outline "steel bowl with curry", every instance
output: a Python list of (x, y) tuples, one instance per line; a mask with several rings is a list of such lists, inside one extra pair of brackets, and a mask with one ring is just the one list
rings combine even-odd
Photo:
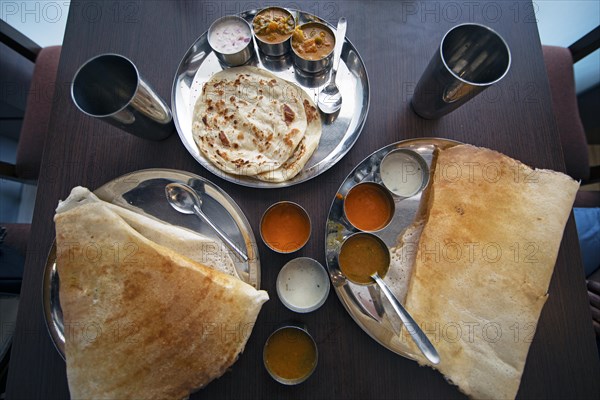
[(297, 67), (307, 72), (313, 73), (322, 71), (330, 66), (333, 56), (333, 52), (335, 45), (335, 39), (334, 34), (328, 26), (322, 23), (316, 22), (310, 22), (297, 27), (294, 31), (292, 37), (292, 48), (294, 55), (294, 61)]
[(262, 10), (255, 15), (252, 22), (253, 31), (259, 47), (262, 52), (269, 56), (281, 56), (290, 51), (290, 39), (294, 30), (296, 25), (294, 17), (288, 10), (278, 7), (271, 7)]

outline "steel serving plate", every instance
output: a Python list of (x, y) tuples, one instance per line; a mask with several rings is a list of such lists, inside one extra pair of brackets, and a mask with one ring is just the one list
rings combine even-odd
[[(172, 182), (186, 183), (203, 195), (202, 209), (249, 257), (248, 263), (241, 261), (231, 254), (238, 277), (255, 288), (260, 289), (260, 262), (254, 234), (250, 225), (243, 212), (231, 197), (220, 188), (205, 178), (183, 171), (160, 169), (146, 169), (127, 174), (111, 181), (93, 191), (100, 199), (123, 207), (140, 214), (164, 221), (172, 225), (189, 229), (212, 239), (225, 246), (213, 230), (193, 215), (184, 215), (174, 210), (167, 201), (165, 194), (165, 185)], [(57, 350), (64, 359), (65, 330), (59, 296), (60, 283), (56, 263), (56, 246), (54, 242), (47, 258), (43, 281), (43, 305), (46, 324), (50, 335)]]
[[(421, 139), (412, 139), (393, 143), (374, 152), (357, 165), (342, 183), (333, 201), (327, 218), (325, 242), (326, 263), (333, 286), (340, 300), (350, 315), (363, 330), (383, 346), (396, 353), (410, 358), (405, 339), (399, 335), (402, 328), (399, 318), (394, 314), (393, 310), (376, 285), (363, 286), (352, 283), (345, 278), (339, 268), (337, 258), (340, 247), (345, 238), (359, 230), (352, 226), (344, 215), (343, 201), (348, 191), (358, 183), (371, 181), (382, 184), (379, 169), (382, 159), (393, 150), (401, 148), (411, 150), (419, 154), (430, 168), (435, 147), (442, 149), (452, 147), (460, 143), (452, 140), (437, 138), (425, 138)], [(422, 191), (411, 197), (394, 197), (395, 211), (392, 221), (386, 228), (372, 233), (378, 236), (390, 249), (398, 247), (399, 238), (413, 222), (420, 206)], [(393, 271), (391, 266), (384, 280), (389, 284), (388, 278), (394, 273), (396, 278), (409, 279), (399, 271)], [(403, 299), (395, 293), (403, 304)]]
[[(281, 183), (259, 181), (253, 178), (229, 174), (217, 168), (200, 152), (194, 140), (192, 132), (192, 115), (195, 103), (202, 92), (202, 86), (216, 73), (224, 69), (209, 45), (206, 32), (197, 39), (184, 56), (176, 72), (172, 89), (172, 110), (176, 128), (182, 142), (190, 154), (204, 167), (214, 174), (226, 180), (245, 186), (260, 188), (270, 188), (285, 187), (304, 182), (326, 171), (336, 163), (349, 151), (360, 135), (368, 113), (370, 96), (368, 76), (362, 59), (353, 44), (346, 38), (344, 43), (336, 81), (343, 97), (342, 109), (337, 113), (329, 116), (322, 114), (322, 134), (319, 145), (301, 172), (292, 179)], [(281, 57), (269, 57), (260, 52), (253, 37), (254, 55), (246, 65), (252, 65), (266, 70), (281, 78), (298, 85), (317, 103), (318, 93), (329, 82), (330, 68), (320, 74), (307, 74), (294, 67), (291, 52)], [(335, 32), (335, 27), (314, 15), (301, 11), (289, 9), (297, 20), (297, 24), (315, 21), (324, 23)], [(239, 14), (250, 23), (259, 10), (251, 10)]]

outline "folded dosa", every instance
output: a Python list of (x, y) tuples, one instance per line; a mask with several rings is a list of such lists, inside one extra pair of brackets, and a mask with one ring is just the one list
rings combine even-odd
[[(467, 145), (461, 145), (440, 151), (429, 191), (425, 224), (421, 235), (406, 299), (406, 308), (429, 336), (440, 354), (441, 362), (435, 367), (469, 396), (477, 398), (514, 398), (518, 390), (532, 336), (545, 301), (564, 229), (579, 185), (565, 174), (547, 170), (534, 170), (519, 162), (494, 151)], [(413, 350), (410, 355), (423, 364), (428, 363), (407, 339)]]
[(238, 279), (207, 267), (145, 238), (103, 202), (83, 201), (76, 205), (69, 201), (70, 207), (60, 207), (55, 217), (57, 240), (57, 266), (61, 281), (60, 296), (65, 328), (65, 351), (68, 381), (72, 398), (115, 399), (182, 398), (220, 376), (233, 364), (245, 346), (262, 305), (269, 298), (266, 292), (257, 290)]
[(174, 251), (206, 266), (239, 278), (229, 251), (223, 245), (210, 238), (195, 232), (154, 219), (100, 199), (85, 187), (74, 187), (66, 201), (61, 201), (57, 208), (57, 214), (86, 203), (101, 203), (113, 211), (135, 230), (149, 240)]

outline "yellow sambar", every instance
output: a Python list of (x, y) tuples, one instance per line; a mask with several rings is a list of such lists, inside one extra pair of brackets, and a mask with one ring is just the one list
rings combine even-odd
[(295, 326), (286, 326), (275, 331), (268, 339), (265, 345), (263, 353), (263, 358), (266, 369), (274, 379), (281, 383), (291, 385), (300, 383), (307, 379), (312, 373), (316, 367), (318, 358), (317, 348), (315, 343), (311, 336), (305, 330)]

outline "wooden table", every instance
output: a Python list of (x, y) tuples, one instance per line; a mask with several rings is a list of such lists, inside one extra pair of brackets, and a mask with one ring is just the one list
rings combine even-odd
[[(206, 177), (227, 191), (239, 204), (257, 233), (260, 215), (270, 203), (284, 199), (300, 203), (309, 211), (315, 228), (308, 246), (293, 256), (277, 255), (259, 243), (264, 288), (272, 298), (263, 308), (244, 353), (230, 371), (195, 396), (199, 398), (400, 398), (446, 398), (463, 396), (438, 373), (388, 351), (374, 341), (353, 322), (332, 290), (326, 303), (319, 311), (305, 315), (295, 314), (285, 308), (276, 298), (275, 281), (279, 268), (294, 256), (310, 256), (324, 262), (324, 227), (328, 209), (340, 183), (359, 161), (376, 149), (395, 141), (416, 137), (439, 136), (492, 148), (536, 167), (564, 170), (563, 156), (551, 107), (548, 84), (531, 2), (403, 2), (383, 1), (307, 2), (300, 7), (334, 23), (342, 15), (349, 20), (347, 35), (365, 60), (372, 90), (369, 116), (360, 137), (349, 154), (329, 171), (302, 185), (280, 190), (259, 190), (228, 183), (206, 171), (188, 154), (176, 134), (161, 142), (144, 141), (80, 113), (71, 102), (67, 85), (79, 65), (96, 54), (115, 51), (130, 58), (163, 98), (169, 99), (171, 85), (179, 60), (191, 44), (219, 16), (246, 10), (244, 2), (159, 1), (140, 2), (72, 1), (63, 48), (49, 138), (45, 148), (8, 381), (9, 398), (63, 399), (69, 396), (64, 363), (52, 344), (43, 320), (41, 295), (43, 266), (54, 237), (53, 213), (58, 201), (65, 198), (73, 186), (83, 185), (93, 189), (123, 174), (145, 168), (169, 168), (189, 171)], [(577, 397), (598, 398), (600, 369), (591, 323), (574, 222), (571, 217), (566, 228), (550, 290), (526, 364), (519, 397)], [(415, 116), (408, 103), (416, 83), (444, 33), (455, 24), (471, 21), (489, 25), (503, 36), (511, 48), (513, 60), (509, 75), (500, 83), (443, 119), (428, 121)], [(262, 346), (275, 324), (292, 319), (306, 323), (319, 344), (320, 356), (318, 371), (304, 384), (289, 388), (273, 381), (262, 366)]]

